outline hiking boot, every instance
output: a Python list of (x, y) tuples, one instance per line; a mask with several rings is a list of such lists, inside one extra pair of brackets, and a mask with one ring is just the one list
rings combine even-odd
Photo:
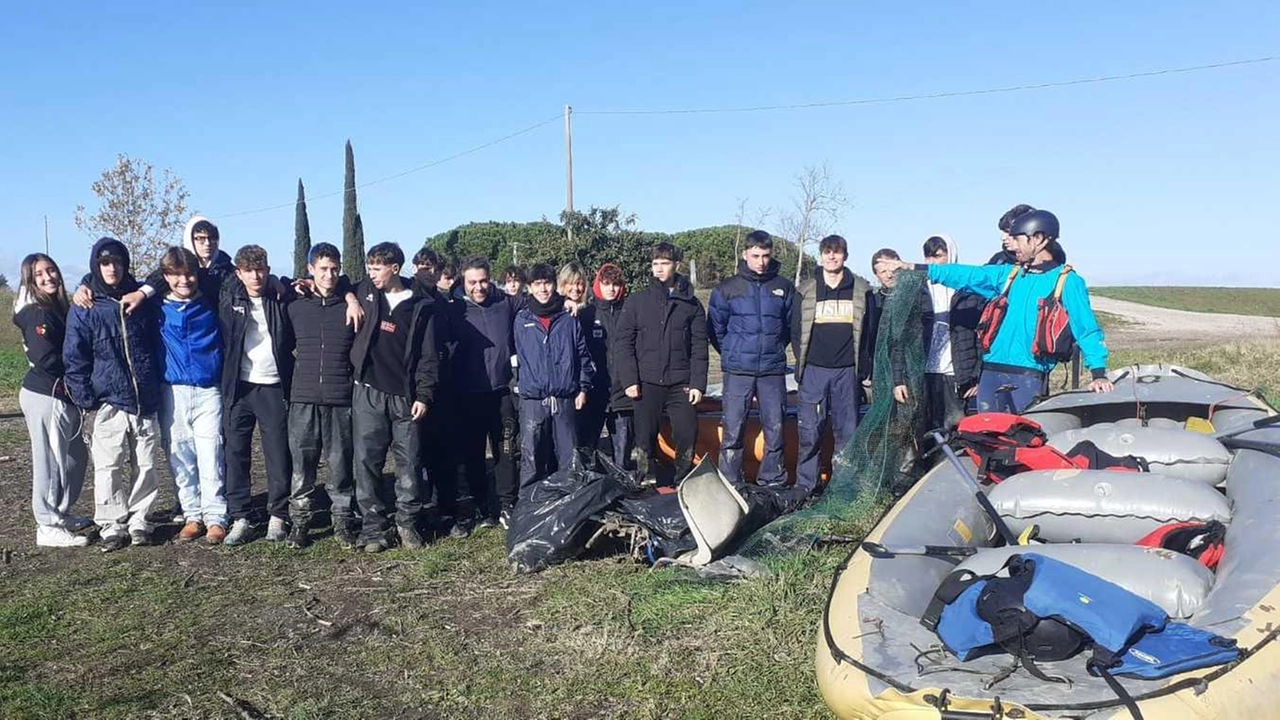
[(285, 519), (280, 517), (272, 516), (269, 521), (268, 527), (266, 535), (266, 540), (272, 542), (281, 542), (285, 540), (287, 535), (287, 528)]
[(311, 543), (310, 535), (304, 524), (300, 523), (294, 525), (289, 532), (285, 542), (288, 547), (294, 549), (306, 549)]
[(334, 538), (342, 549), (346, 550), (350, 550), (354, 548), (358, 541), (356, 535), (346, 523), (339, 523), (334, 525), (333, 534)]
[(117, 551), (129, 546), (130, 540), (128, 534), (118, 532), (110, 535), (103, 536), (100, 546), (101, 552), (108, 553)]
[(37, 530), (36, 539), (36, 545), (42, 547), (85, 547), (88, 543), (88, 538), (82, 535), (77, 535), (63, 527), (40, 525)]
[(242, 518), (234, 521), (230, 530), (223, 542), (224, 545), (231, 546), (238, 546), (252, 542), (255, 538), (254, 530), (252, 526), (246, 518)]
[(405, 549), (410, 550), (420, 550), (425, 547), (425, 543), (420, 533), (413, 526), (400, 526), (398, 529), (398, 534), (401, 546)]
[(206, 542), (211, 545), (218, 545), (223, 543), (227, 536), (227, 532), (226, 527), (220, 524), (210, 524), (207, 529), (205, 536)]
[(470, 528), (466, 522), (460, 520), (453, 523), (449, 531), (449, 537), (456, 539), (464, 539), (470, 536), (471, 532)]
[(487, 529), (497, 527), (499, 524), (498, 519), (494, 517), (490, 517), (486, 516), (486, 517), (481, 518), (477, 526), (478, 529)]
[(151, 531), (141, 528), (137, 528), (129, 530), (129, 536), (133, 545), (138, 546), (149, 546), (154, 544)]
[(205, 533), (205, 529), (201, 521), (187, 521), (178, 535), (177, 539), (181, 542), (188, 542), (197, 538)]

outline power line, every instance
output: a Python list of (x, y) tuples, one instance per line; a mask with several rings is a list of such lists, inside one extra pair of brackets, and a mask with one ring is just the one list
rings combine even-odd
[(578, 115), (664, 115), (760, 112), (908, 102), (947, 98), (998, 94), (1128, 80), (1166, 75), (1189, 73), (1272, 62), (1280, 58), (1275, 55), (1249, 59), (1175, 68), (1169, 68), (1125, 74), (1090, 77), (1059, 81), (980, 89), (835, 101), (738, 107), (710, 108), (678, 108), (625, 110), (621, 109), (589, 110), (574, 110)]
[[(520, 130), (451, 155), (390, 175), (379, 178), (356, 185), (355, 189), (365, 188), (438, 166), (456, 159), (472, 154), (533, 131), (552, 122), (562, 119), (563, 113), (557, 114)], [(289, 202), (255, 209), (223, 214), (217, 217), (226, 218), (249, 215), (297, 206), (297, 199)], [(346, 189), (309, 197), (307, 202), (343, 195)]]

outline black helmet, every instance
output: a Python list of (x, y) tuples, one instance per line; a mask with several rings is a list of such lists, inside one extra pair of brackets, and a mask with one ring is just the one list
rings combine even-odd
[(1017, 217), (1013, 222), (1008, 233), (1013, 236), (1022, 235), (1030, 236), (1036, 233), (1042, 233), (1046, 238), (1055, 239), (1059, 237), (1060, 228), (1058, 219), (1054, 214), (1046, 210), (1033, 210)]

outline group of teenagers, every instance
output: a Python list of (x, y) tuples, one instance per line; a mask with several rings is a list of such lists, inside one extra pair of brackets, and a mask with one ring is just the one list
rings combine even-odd
[[(808, 494), (819, 488), (820, 451), (826, 432), (843, 448), (857, 426), (859, 405), (869, 401), (879, 319), (901, 269), (928, 271), (928, 284), (918, 301), (928, 362), (923, 386), (909, 388), (901, 353), (891, 352), (894, 403), (923, 403), (931, 428), (953, 424), (968, 410), (1018, 412), (1044, 390), (1055, 361), (1032, 350), (1040, 301), (1058, 289), (1076, 342), (1093, 376), (1091, 390), (1105, 393), (1107, 352), (1083, 282), (1065, 263), (1057, 218), (1022, 204), (999, 219), (1003, 249), (984, 266), (960, 265), (956, 244), (943, 234), (927, 238), (922, 265), (903, 262), (896, 251), (882, 248), (871, 257), (877, 288), (847, 268), (848, 242), (834, 234), (819, 243), (819, 272), (799, 288), (782, 275), (769, 232), (748, 233), (736, 273), (715, 286), (705, 309), (681, 269), (682, 251), (666, 241), (652, 247), (648, 285), (631, 293), (620, 267), (606, 262), (592, 276), (579, 264), (506, 268), (499, 286), (485, 257), (466, 258), (456, 269), (425, 246), (413, 257), (411, 274), (400, 246), (380, 242), (365, 254), (366, 278), (354, 283), (342, 274), (339, 248), (324, 242), (310, 248), (306, 278), (277, 277), (262, 247), (246, 244), (232, 257), (220, 249), (219, 228), (203, 216), (187, 222), (183, 247), (169, 247), (146, 280), (135, 279), (125, 245), (105, 236), (92, 246), (89, 272), (70, 296), (56, 261), (41, 252), (24, 258), (15, 312), (30, 366), (19, 394), (32, 445), (33, 505), (39, 546), (80, 547), (96, 534), (103, 552), (154, 543), (152, 511), (160, 487), (153, 460), (162, 448), (176, 487), (178, 540), (242, 546), (264, 534), (251, 502), (252, 435), (259, 430), (267, 487), (265, 538), (301, 549), (310, 544), (322, 463), (333, 536), (341, 546), (377, 553), (394, 545), (421, 549), (435, 531), (463, 537), (474, 527), (502, 525), (547, 474), (570, 466), (579, 447), (599, 451), (603, 432), (614, 463), (647, 479), (656, 476), (656, 442), (664, 416), (669, 424), (677, 480), (692, 470), (698, 407), (707, 388), (710, 345), (722, 364), (720, 472), (742, 482), (745, 430), (754, 406), (766, 445), (755, 482), (779, 488), (789, 482), (782, 455), (789, 372), (797, 382), (799, 449), (794, 484)], [(94, 470), (94, 513), (90, 519), (74, 512), (91, 452)], [(1007, 306), (997, 328), (981, 332), (983, 307), (996, 300)], [(383, 475), (389, 455), (395, 472)]]

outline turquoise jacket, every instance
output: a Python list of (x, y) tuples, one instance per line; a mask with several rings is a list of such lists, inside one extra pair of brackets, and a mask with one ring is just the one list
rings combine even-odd
[[(1039, 299), (1051, 296), (1059, 276), (1059, 266), (1055, 266), (1043, 272), (1028, 272), (1024, 269), (1020, 270), (1010, 289), (1008, 311), (991, 347), (983, 357), (984, 362), (1050, 372), (1057, 363), (1034, 358), (1032, 351)], [(1078, 273), (1071, 272), (1063, 288), (1062, 302), (1069, 316), (1070, 326), (1086, 367), (1097, 377), (1104, 376), (1108, 358), (1104, 335), (1091, 308), (1085, 283)], [(1013, 266), (1007, 265), (975, 266), (951, 264), (927, 264), (929, 280), (953, 289), (977, 294), (988, 300), (999, 296)]]

